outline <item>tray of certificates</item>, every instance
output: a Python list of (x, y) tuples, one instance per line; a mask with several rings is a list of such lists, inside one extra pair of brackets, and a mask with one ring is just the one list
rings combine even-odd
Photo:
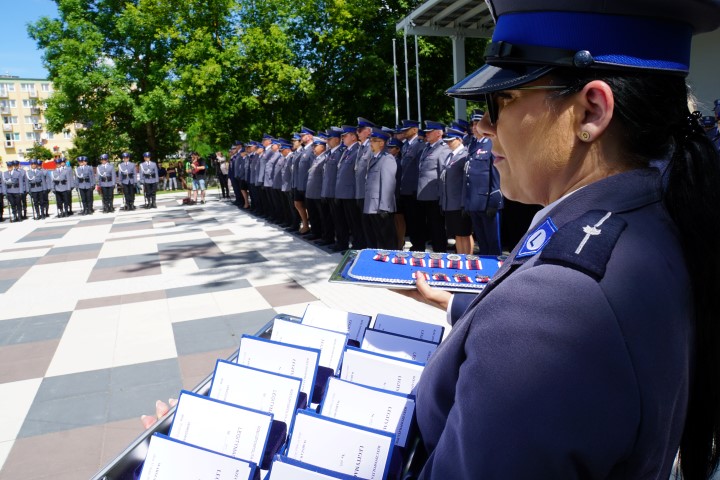
[(223, 480), (350, 480), (360, 478), (372, 480), (411, 480), (422, 458), (415, 415), (415, 389), (426, 363), (439, 346), (444, 334), (444, 325), (378, 313), (375, 317), (332, 309), (320, 304), (309, 304), (302, 318), (279, 314), (256, 335), (242, 335), (237, 352), (228, 359), (218, 359), (214, 371), (194, 390), (181, 390), (176, 406), (96, 475), (92, 480), (193, 480), (208, 478)]
[(366, 249), (364, 250), (349, 250), (338, 265), (330, 278), (330, 282), (345, 283), (349, 282), (363, 285), (402, 289), (414, 288), (417, 275), (423, 275), (428, 284), (451, 291), (463, 292), (482, 290), (502, 264), (502, 257), (446, 253), (416, 252), (389, 250)]

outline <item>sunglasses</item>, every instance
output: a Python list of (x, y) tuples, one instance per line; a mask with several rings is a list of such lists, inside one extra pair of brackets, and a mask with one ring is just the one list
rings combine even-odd
[[(501, 91), (497, 91), (484, 94), (484, 98), (487, 108), (487, 113), (491, 125), (495, 125), (497, 121), (499, 113), (499, 109), (496, 95)], [(534, 85), (530, 86), (523, 86), (512, 88), (506, 90), (561, 90), (569, 88), (568, 86), (560, 85)]]

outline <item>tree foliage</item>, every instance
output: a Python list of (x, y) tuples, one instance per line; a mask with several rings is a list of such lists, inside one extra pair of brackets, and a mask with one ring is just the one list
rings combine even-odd
[[(46, 112), (50, 128), (58, 133), (68, 124), (80, 124), (74, 153), (96, 158), (102, 153), (129, 150), (137, 156), (148, 149), (160, 158), (186, 148), (204, 152), (226, 147), (235, 139), (253, 139), (266, 132), (286, 136), (303, 125), (319, 129), (354, 122), (359, 115), (391, 127), (395, 122), (393, 83), (393, 38), (397, 40), (400, 111), (405, 118), (402, 35), (395, 31), (395, 23), (417, 6), (420, 0), (310, 0), (298, 3), (275, 0), (56, 0), (59, 18), (42, 18), (28, 27), (29, 34), (44, 51), (44, 60), (55, 88)], [(449, 121), (453, 119), (453, 102), (443, 91), (453, 83), (450, 40), (446, 38), (420, 38), (419, 47), (423, 118)], [(485, 42), (467, 39), (468, 71), (476, 68)], [(411, 116), (416, 118), (414, 70), (408, 87), (413, 98)], [(409, 37), (410, 55), (414, 59), (414, 43)]]

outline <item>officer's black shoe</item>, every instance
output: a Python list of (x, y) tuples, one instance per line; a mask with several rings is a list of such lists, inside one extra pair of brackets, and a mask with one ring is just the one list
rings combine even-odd
[(135, 210), (136, 208), (133, 203), (130, 207), (131, 210)]
[(25, 211), (22, 216), (23, 221), (24, 220), (28, 218), (27, 215), (27, 214)]

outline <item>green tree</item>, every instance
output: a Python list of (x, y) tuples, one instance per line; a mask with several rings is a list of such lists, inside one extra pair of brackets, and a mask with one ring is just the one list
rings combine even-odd
[(26, 153), (26, 157), (33, 159), (45, 160), (49, 160), (53, 158), (53, 154), (51, 150), (41, 145), (36, 144), (32, 148), (28, 149)]

